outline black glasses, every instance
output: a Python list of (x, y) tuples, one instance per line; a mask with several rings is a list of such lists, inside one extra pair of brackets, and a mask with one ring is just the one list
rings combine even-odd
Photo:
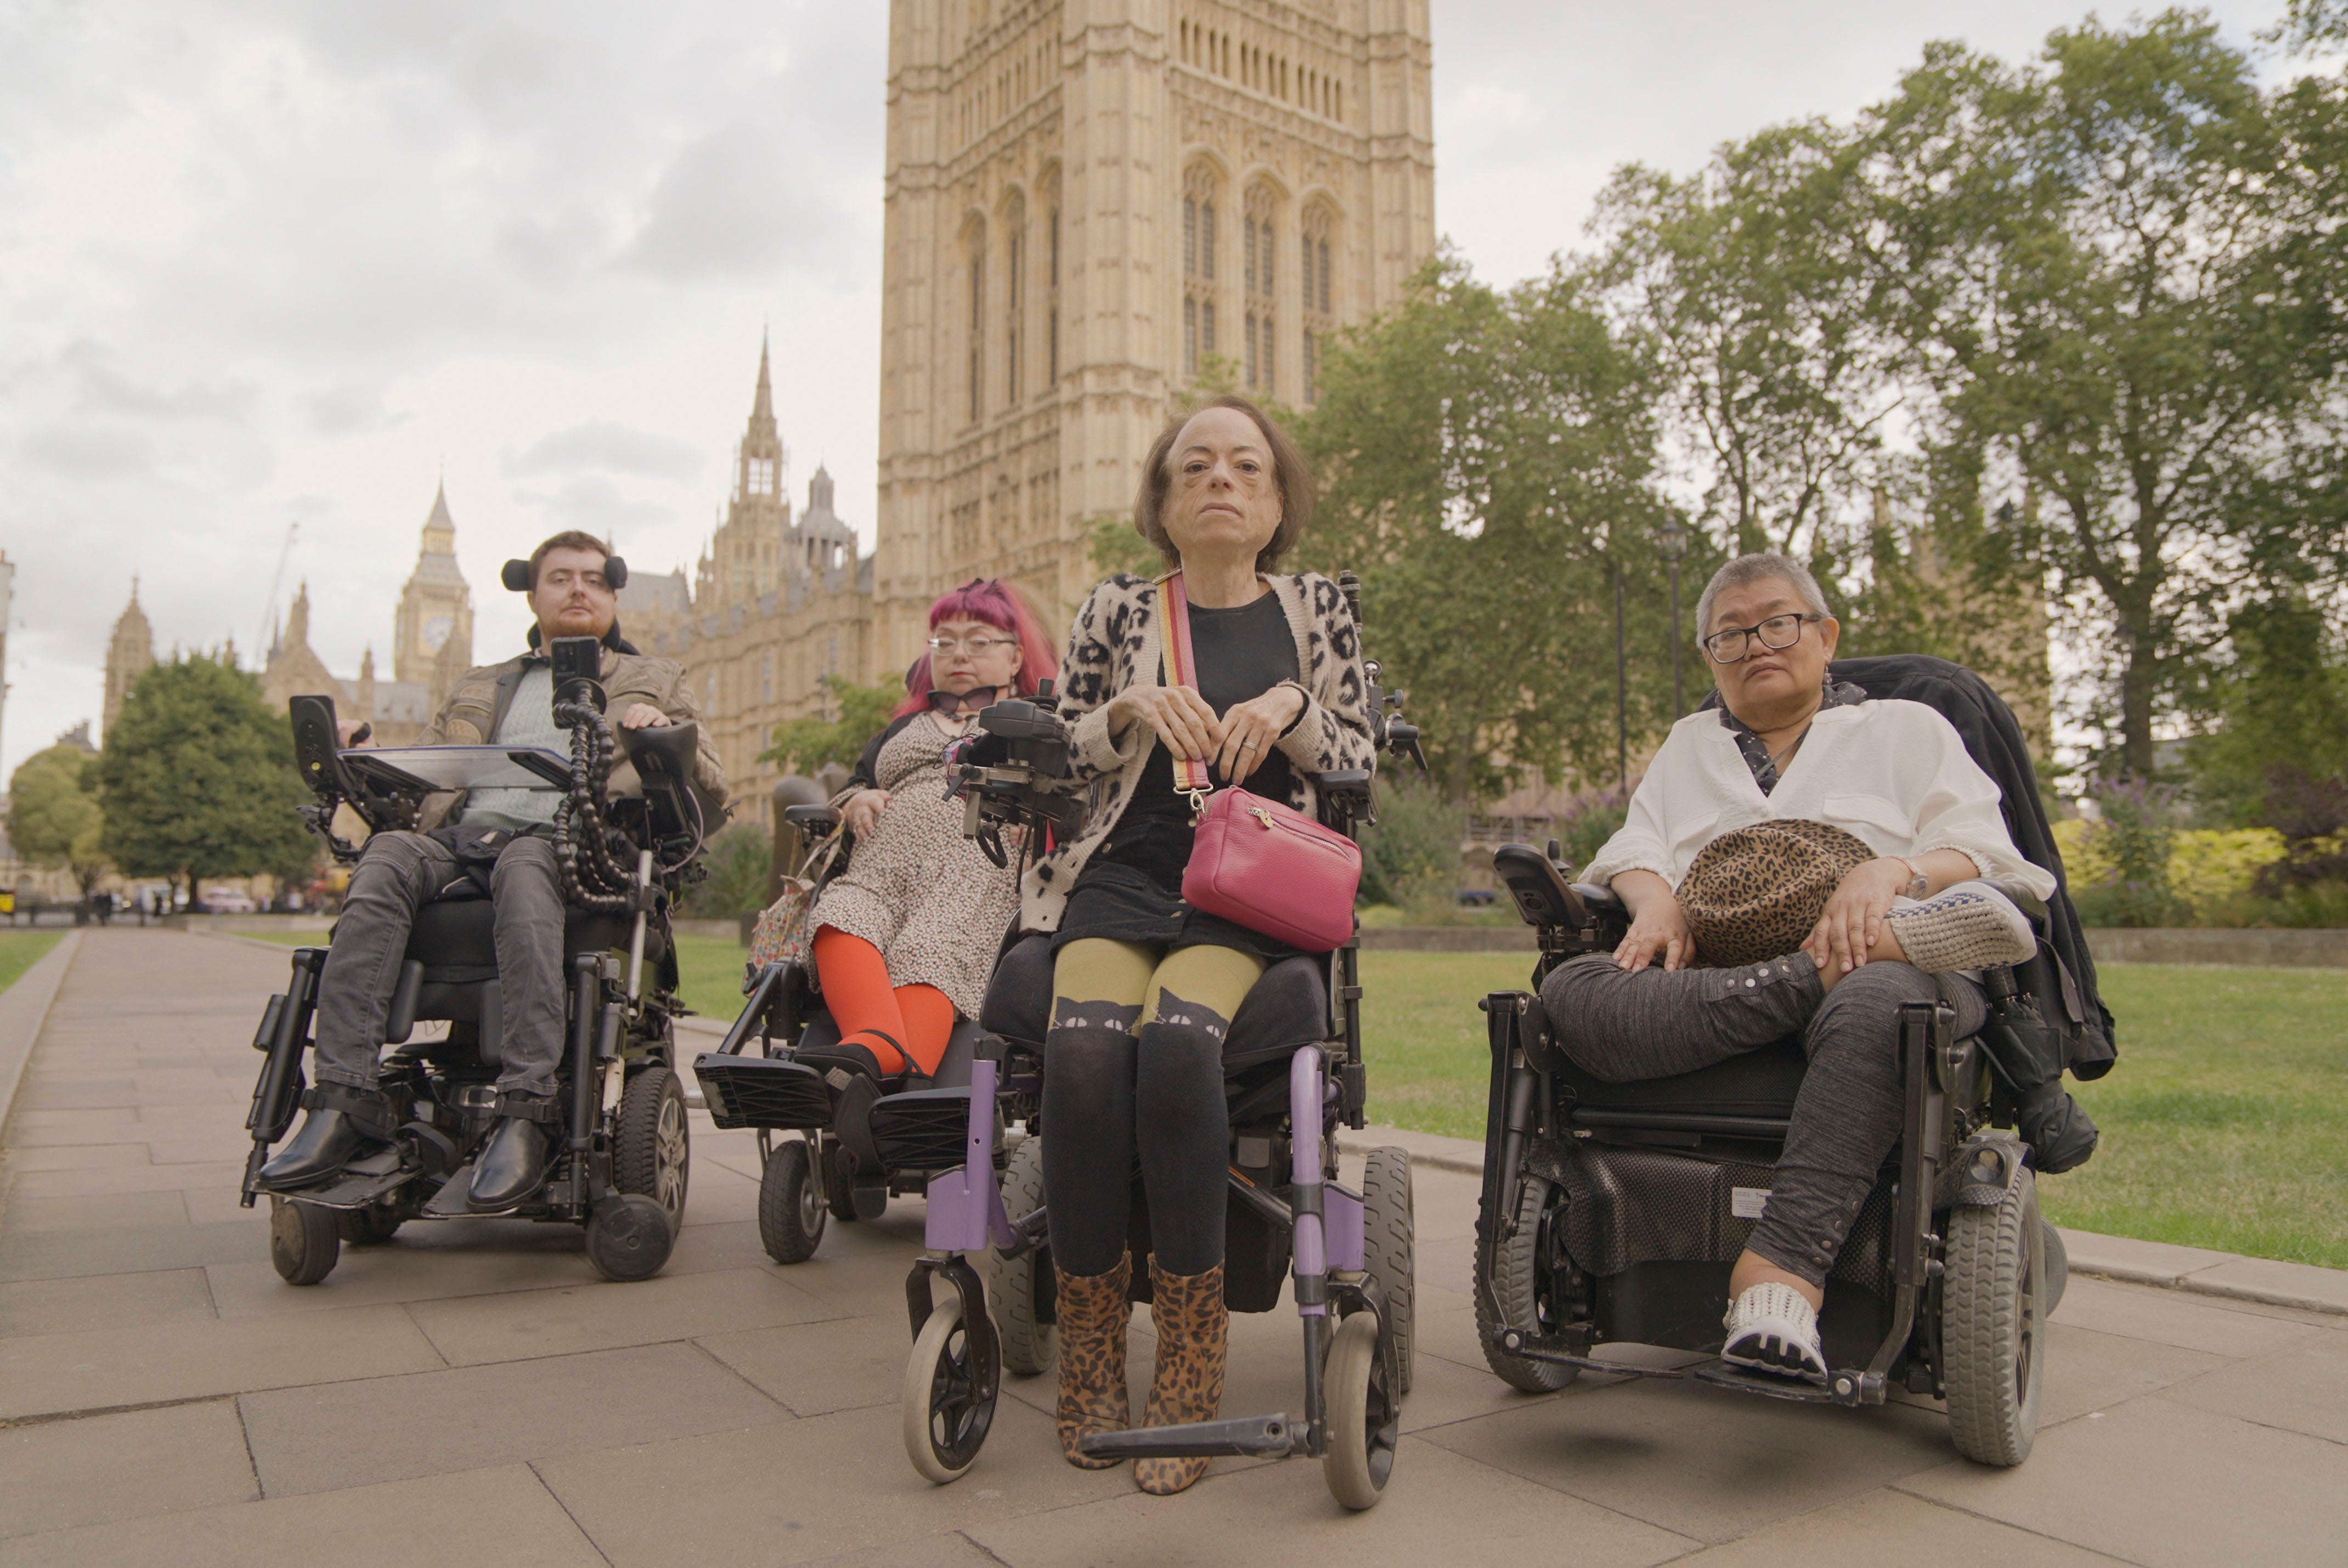
[(1803, 625), (1825, 619), (1815, 613), (1787, 614), (1770, 617), (1752, 627), (1725, 629), (1704, 639), (1701, 645), (1714, 661), (1724, 664), (1738, 662), (1748, 655), (1750, 639), (1757, 637), (1763, 648), (1775, 651), (1792, 646), (1799, 640)]

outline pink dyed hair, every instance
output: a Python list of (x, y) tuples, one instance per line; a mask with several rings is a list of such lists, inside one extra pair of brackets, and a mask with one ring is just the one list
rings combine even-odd
[[(1032, 696), (1042, 680), (1056, 676), (1056, 655), (1025, 593), (1007, 579), (973, 579), (940, 597), (932, 606), (927, 621), (932, 630), (948, 620), (978, 620), (1011, 634), (1018, 642), (1022, 657), (1014, 684), (1019, 696)], [(891, 717), (923, 712), (934, 682), (931, 654), (925, 650), (906, 673), (908, 696)]]

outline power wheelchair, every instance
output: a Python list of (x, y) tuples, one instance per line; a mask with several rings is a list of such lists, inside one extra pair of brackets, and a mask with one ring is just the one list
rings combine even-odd
[[(2090, 1020), (2082, 988), (2047, 938), (2063, 912), (2020, 898), (2041, 938), (2034, 959), (1983, 972), (1989, 1019), (1980, 1033), (1957, 1039), (1946, 1003), (1906, 1005), (1897, 1023), (1905, 1121), (1901, 1140), (1859, 1212), (1828, 1281), (1819, 1326), (1831, 1376), (1822, 1388), (1711, 1361), (1666, 1369), (1594, 1357), (1601, 1345), (1636, 1343), (1718, 1356), (1730, 1271), (1765, 1204), (1807, 1063), (1795, 1037), (1693, 1073), (1643, 1082), (1604, 1082), (1581, 1071), (1559, 1047), (1538, 992), (1550, 969), (1578, 955), (1612, 951), (1629, 927), (1629, 912), (1609, 889), (1575, 883), (1553, 840), (1545, 854), (1519, 843), (1495, 851), (1495, 871), (1540, 940), (1532, 990), (1485, 997), (1491, 1061), (1484, 1166), (1473, 1276), (1474, 1312), (1488, 1365), (1510, 1386), (1535, 1393), (1562, 1389), (1585, 1369), (1693, 1380), (1777, 1399), (1850, 1406), (1881, 1405), (1893, 1389), (1944, 1401), (1957, 1450), (1984, 1465), (2015, 1466), (2031, 1451), (2045, 1366), (2046, 1325), (2068, 1276), (2061, 1239), (2038, 1212), (2035, 1150), (2013, 1131), (2028, 1089), (2067, 1065), (2090, 1077), (2105, 1066), (2071, 1059)], [(2015, 768), (2035, 794), (2026, 757), (2002, 759), (2011, 794)], [(1971, 701), (2003, 704), (1972, 677)]]
[[(335, 812), (346, 804), (373, 833), (411, 827), (427, 795), (453, 789), (518, 787), (562, 792), (554, 832), (565, 897), (566, 1051), (558, 1073), (560, 1134), (544, 1185), (506, 1215), (584, 1226), (587, 1258), (606, 1279), (648, 1278), (665, 1265), (683, 1218), (691, 1165), (686, 1103), (675, 1067), (672, 1020), (684, 1012), (669, 917), (672, 900), (701, 875), (701, 845), (726, 809), (693, 782), (698, 733), (692, 723), (616, 732), (603, 720), (593, 638), (555, 641), (555, 721), (572, 731), (571, 756), (546, 749), (490, 745), (339, 750), (332, 700), (304, 695), (290, 700), (297, 764), (316, 799), (300, 811), (339, 864), (355, 864), (361, 850), (335, 831)], [(491, 901), (486, 897), (443, 897), (417, 909), (390, 1006), (381, 1082), (399, 1122), (394, 1142), (314, 1184), (281, 1192), (263, 1187), (261, 1168), (305, 1099), (304, 1068), (327, 948), (296, 948), (288, 989), (270, 998), (252, 1043), (265, 1056), (246, 1122), (253, 1140), (241, 1190), (247, 1208), (266, 1190), (272, 1204), (272, 1261), (288, 1284), (316, 1285), (335, 1268), (342, 1244), (383, 1244), (407, 1221), (466, 1217), (472, 1160), (496, 1122), (501, 1009)], [(612, 795), (609, 774), (621, 759), (633, 767), (642, 793)], [(447, 1030), (417, 1039), (417, 1025), (436, 1020)]]
[[(1326, 955), (1292, 957), (1268, 967), (1236, 1014), (1222, 1054), (1231, 1134), (1224, 1293), (1231, 1312), (1272, 1311), (1291, 1277), (1305, 1335), (1303, 1419), (1283, 1413), (1094, 1435), (1086, 1451), (1130, 1457), (1303, 1455), (1322, 1459), (1332, 1491), (1350, 1509), (1374, 1507), (1389, 1479), (1412, 1368), (1414, 1264), (1410, 1161), (1400, 1148), (1371, 1151), (1358, 1192), (1334, 1182), (1336, 1129), (1365, 1125), (1357, 948), (1352, 941)], [(1054, 968), (1048, 936), (1014, 931), (1004, 939), (979, 1019), (958, 1029), (936, 1078), (880, 1095), (861, 1109), (865, 1137), (827, 1192), (925, 1191), (925, 1250), (906, 1280), (913, 1343), (902, 1390), (903, 1440), (916, 1471), (941, 1484), (965, 1474), (986, 1440), (1003, 1376), (1047, 1373), (1056, 1361), (1055, 1286), (1043, 1194), (1041, 1091)], [(838, 1037), (819, 1013), (808, 1016), (804, 978), (778, 964), (750, 979), (750, 1000), (722, 1049), (694, 1065), (718, 1123), (801, 1132), (769, 1155), (761, 1199), (798, 1258), (809, 1255), (826, 1204), (808, 1172), (833, 1170), (829, 1151), (858, 1138), (823, 1048)], [(980, 714), (982, 736), (959, 768), (966, 831), (1000, 866), (1011, 864), (1006, 829), (1029, 846), (1074, 831), (1082, 818), (1049, 686), (1033, 702), (1000, 702)], [(1319, 778), (1323, 821), (1349, 835), (1374, 821), (1370, 774), (1360, 770)], [(1373, 661), (1369, 701), (1378, 749), (1418, 759), (1417, 730), (1395, 716), (1401, 698), (1379, 688)], [(1136, 1180), (1128, 1243), (1137, 1259), (1150, 1251), (1146, 1204)], [(828, 807), (797, 807), (787, 817), (822, 826)], [(1135, 1268), (1131, 1298), (1150, 1299), (1148, 1270)], [(1357, 588), (1349, 572), (1339, 577), (1360, 623)], [(744, 1054), (754, 1032), (767, 1054)]]

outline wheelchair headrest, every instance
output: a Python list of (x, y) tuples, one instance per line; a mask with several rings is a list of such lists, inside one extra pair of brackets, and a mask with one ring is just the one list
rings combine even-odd
[[(534, 586), (530, 563), (527, 559), (510, 559), (499, 572), (502, 586), (511, 591), (527, 593)], [(603, 571), (607, 583), (616, 592), (625, 587), (628, 574), (626, 561), (615, 554), (605, 557)]]

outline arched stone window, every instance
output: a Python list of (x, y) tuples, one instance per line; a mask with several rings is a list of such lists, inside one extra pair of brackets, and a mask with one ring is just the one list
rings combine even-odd
[(1259, 182), (1249, 189), (1242, 228), (1245, 319), (1242, 343), (1244, 376), (1247, 386), (1276, 395), (1275, 268), (1278, 197), (1268, 185)]
[(968, 359), (968, 418), (973, 423), (978, 422), (983, 411), (984, 361), (984, 323), (986, 228), (983, 220), (973, 219), (967, 230), (964, 246), (968, 277), (967, 352)]
[(1334, 214), (1326, 205), (1317, 202), (1307, 207), (1301, 228), (1300, 262), (1301, 277), (1300, 301), (1303, 322), (1303, 402), (1308, 406), (1317, 402), (1323, 343), (1333, 325), (1332, 241), (1337, 226)]
[(1061, 280), (1062, 274), (1062, 218), (1059, 177), (1056, 170), (1045, 185), (1044, 199), (1047, 215), (1045, 292), (1046, 390), (1056, 385), (1060, 374)]
[(1212, 167), (1202, 160), (1192, 165), (1185, 180), (1181, 219), (1182, 272), (1184, 283), (1182, 364), (1185, 375), (1198, 375), (1203, 362), (1217, 354), (1217, 275), (1219, 181)]
[(1003, 221), (1005, 233), (1005, 332), (1006, 401), (1015, 406), (1023, 394), (1023, 353), (1025, 343), (1024, 332), (1026, 230), (1024, 198), (1014, 191), (1004, 208)]

